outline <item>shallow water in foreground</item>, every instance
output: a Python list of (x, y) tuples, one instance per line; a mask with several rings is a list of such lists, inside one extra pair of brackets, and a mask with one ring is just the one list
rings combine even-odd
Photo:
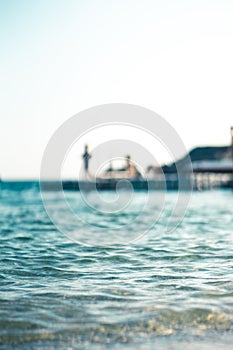
[[(162, 230), (163, 220), (141, 241), (130, 245), (89, 247), (80, 245), (70, 240), (56, 229), (48, 217), (42, 205), (39, 192), (36, 187), (22, 191), (6, 189), (1, 191), (1, 215), (0, 219), (1, 235), (0, 278), (0, 348), (9, 349), (156, 349), (231, 349), (233, 342), (233, 210), (232, 205), (233, 193), (229, 191), (218, 191), (194, 193), (188, 210), (182, 223), (176, 231), (170, 234)], [(167, 194), (168, 203), (176, 195), (171, 192)]]

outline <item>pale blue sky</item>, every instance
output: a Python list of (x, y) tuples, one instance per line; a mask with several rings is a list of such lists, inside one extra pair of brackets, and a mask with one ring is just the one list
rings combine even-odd
[(40, 163), (44, 148), (53, 132), (69, 117), (84, 109), (103, 103), (120, 102), (136, 104), (152, 109), (168, 120), (177, 130), (188, 149), (197, 145), (216, 144), (226, 144), (230, 142), (229, 128), (233, 121), (233, 0), (142, 0), (86, 0), (80, 1), (42, 0), (26, 1), (22, 0), (8, 1), (0, 0), (0, 36), (1, 50), (0, 61), (1, 117), (0, 140), (0, 172), (2, 177), (35, 177), (39, 175)]

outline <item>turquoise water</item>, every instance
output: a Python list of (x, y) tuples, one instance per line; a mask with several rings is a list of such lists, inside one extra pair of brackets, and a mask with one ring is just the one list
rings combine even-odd
[[(134, 244), (90, 247), (77, 244), (58, 231), (47, 216), (42, 204), (38, 187), (36, 183), (23, 190), (16, 185), (14, 189), (6, 186), (1, 191), (1, 215), (0, 220), (1, 232), (0, 281), (0, 348), (5, 349), (179, 349), (183, 346), (186, 349), (231, 349), (233, 341), (233, 210), (232, 206), (233, 192), (227, 191), (197, 192), (193, 194), (189, 208), (184, 219), (178, 229), (170, 234), (163, 230), (166, 214), (150, 233)], [(166, 196), (165, 213), (174, 199), (175, 193), (170, 191)], [(61, 216), (57, 192), (53, 192), (54, 210)], [(70, 201), (80, 200), (76, 192), (68, 194)], [(139, 192), (136, 196), (140, 202), (145, 194)], [(94, 236), (96, 227), (91, 228)], [(123, 220), (119, 214), (117, 220)]]

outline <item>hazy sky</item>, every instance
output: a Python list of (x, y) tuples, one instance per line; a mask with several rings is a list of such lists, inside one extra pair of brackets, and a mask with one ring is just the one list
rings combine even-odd
[(0, 172), (2, 177), (37, 177), (44, 148), (53, 132), (69, 117), (84, 109), (104, 103), (121, 102), (135, 104), (150, 108), (168, 120), (179, 133), (188, 149), (198, 145), (215, 144), (226, 144), (230, 142), (229, 128), (233, 123), (233, 0), (227, 0), (85, 0), (81, 1), (75, 0), (0, 0), (0, 36), (1, 50), (0, 61), (1, 117), (0, 140)]

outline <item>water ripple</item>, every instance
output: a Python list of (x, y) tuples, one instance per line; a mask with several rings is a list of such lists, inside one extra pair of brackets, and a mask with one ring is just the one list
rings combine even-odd
[[(184, 348), (229, 349), (233, 341), (233, 251), (232, 208), (229, 204), (229, 192), (199, 193), (194, 194), (190, 209), (180, 227), (170, 235), (157, 228), (162, 227), (163, 221), (141, 241), (129, 246), (87, 247), (74, 243), (57, 231), (48, 218), (43, 208), (37, 188), (35, 188), (29, 191), (4, 191), (1, 197), (1, 211), (0, 302), (0, 347), (6, 348), (35, 349), (79, 348), (102, 349), (104, 345), (110, 348), (154, 349), (155, 341), (159, 349), (174, 349), (186, 344)], [(105, 220), (105, 215), (101, 215), (101, 220)]]

